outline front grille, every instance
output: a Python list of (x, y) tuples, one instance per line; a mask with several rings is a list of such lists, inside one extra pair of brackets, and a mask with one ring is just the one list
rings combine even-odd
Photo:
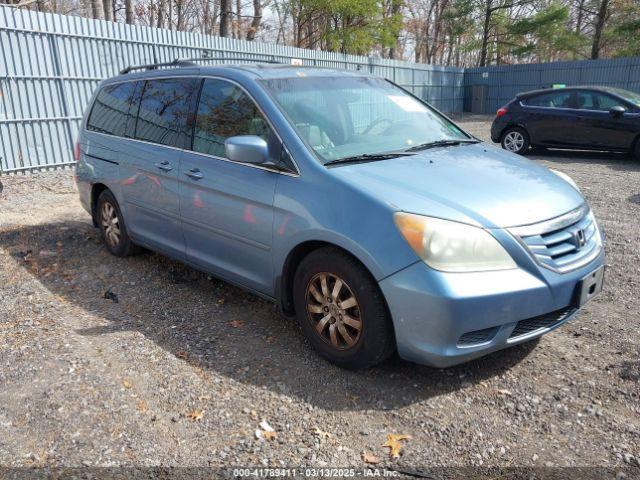
[(513, 338), (525, 335), (540, 330), (553, 327), (555, 325), (563, 321), (571, 315), (576, 309), (572, 307), (568, 307), (551, 312), (547, 314), (541, 315), (520, 321), (517, 323), (509, 338)]
[(537, 261), (544, 267), (563, 273), (583, 266), (596, 258), (602, 247), (601, 237), (594, 219), (587, 206), (585, 205), (560, 217), (534, 225), (512, 228), (508, 230), (520, 239)]
[(491, 340), (497, 331), (499, 327), (492, 327), (484, 329), (468, 332), (462, 335), (458, 341), (458, 346), (468, 346), (483, 343)]

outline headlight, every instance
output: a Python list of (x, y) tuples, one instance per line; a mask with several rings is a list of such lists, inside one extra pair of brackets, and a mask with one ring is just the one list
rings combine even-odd
[(579, 187), (578, 186), (572, 178), (568, 175), (560, 171), (559, 171), (552, 169), (548, 169), (552, 172), (564, 180), (577, 190), (580, 191)]
[(456, 222), (412, 214), (399, 212), (394, 215), (395, 222), (400, 231), (411, 247), (426, 264), (437, 270), (448, 272), (473, 272), (510, 269), (517, 268), (515, 262), (497, 240), (488, 232), (484, 229)]

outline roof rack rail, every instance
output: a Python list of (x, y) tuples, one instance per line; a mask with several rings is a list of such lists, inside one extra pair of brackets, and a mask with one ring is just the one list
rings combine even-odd
[(279, 64), (284, 62), (277, 61), (272, 55), (271, 59), (259, 59), (247, 57), (205, 57), (182, 59), (175, 59), (170, 62), (156, 63), (143, 65), (129, 66), (121, 70), (119, 74), (123, 75), (138, 70), (154, 70), (163, 67), (184, 67), (196, 65), (196, 62), (205, 61), (223, 61), (227, 62), (232, 61), (243, 61)]

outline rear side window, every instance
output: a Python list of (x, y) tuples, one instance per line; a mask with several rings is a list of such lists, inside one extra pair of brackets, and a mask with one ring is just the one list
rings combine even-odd
[(191, 143), (191, 131), (190, 118), (195, 107), (195, 103), (201, 80), (194, 78), (166, 78), (168, 79), (150, 80), (145, 83), (141, 99), (135, 131), (135, 138), (144, 141), (180, 148), (189, 148)]
[(274, 136), (268, 124), (251, 98), (239, 87), (229, 82), (215, 79), (206, 79), (203, 85), (198, 108), (194, 132), (193, 151), (224, 158), (226, 157), (224, 143), (227, 138), (238, 135), (258, 135), (270, 144), (274, 142)]
[(91, 110), (86, 126), (87, 130), (118, 136), (123, 136), (125, 132), (130, 111), (136, 108), (131, 108), (134, 101), (133, 99), (136, 85), (136, 82), (126, 82), (121, 84), (110, 85), (103, 87), (98, 94)]
[(524, 105), (530, 106), (552, 108), (571, 108), (571, 92), (551, 92), (528, 98), (523, 101)]

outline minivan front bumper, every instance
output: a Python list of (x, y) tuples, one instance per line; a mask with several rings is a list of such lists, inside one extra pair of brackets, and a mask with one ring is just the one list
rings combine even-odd
[(406, 360), (437, 367), (449, 367), (540, 336), (573, 318), (577, 312), (577, 289), (582, 279), (602, 266), (604, 259), (604, 248), (597, 258), (581, 269), (562, 274), (545, 269), (539, 277), (522, 269), (472, 273), (446, 273), (433, 270), (422, 262), (418, 262), (382, 280), (380, 286), (388, 304), (393, 321), (399, 355)]

